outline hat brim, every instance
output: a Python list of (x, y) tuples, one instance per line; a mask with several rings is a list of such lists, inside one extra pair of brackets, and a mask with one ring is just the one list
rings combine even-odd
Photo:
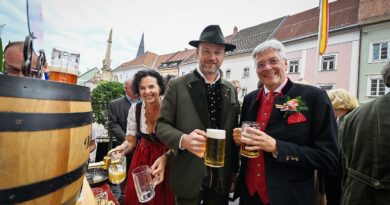
[(199, 43), (204, 42), (215, 44), (224, 45), (225, 47), (225, 51), (228, 52), (226, 51), (231, 51), (235, 49), (236, 47), (235, 45), (227, 43), (219, 43), (207, 41), (203, 41), (193, 40), (194, 41), (190, 41), (189, 44), (190, 45), (194, 47), (198, 48), (199, 44)]

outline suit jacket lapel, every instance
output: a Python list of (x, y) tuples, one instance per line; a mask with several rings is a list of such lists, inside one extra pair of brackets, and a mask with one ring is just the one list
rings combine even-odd
[(204, 124), (206, 129), (207, 128), (211, 126), (210, 124), (211, 124), (209, 119), (207, 102), (206, 95), (204, 87), (202, 80), (198, 79), (195, 80), (187, 83), (187, 88), (193, 102), (196, 110), (199, 116), (199, 117)]

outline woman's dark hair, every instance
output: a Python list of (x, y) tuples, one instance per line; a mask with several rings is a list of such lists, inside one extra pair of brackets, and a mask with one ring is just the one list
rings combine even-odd
[(133, 81), (133, 90), (134, 94), (140, 95), (140, 83), (143, 78), (149, 76), (154, 77), (157, 81), (157, 83), (160, 89), (160, 95), (163, 95), (165, 91), (165, 86), (163, 78), (160, 74), (160, 73), (154, 70), (148, 69), (146, 70), (141, 70), (137, 72), (134, 76)]

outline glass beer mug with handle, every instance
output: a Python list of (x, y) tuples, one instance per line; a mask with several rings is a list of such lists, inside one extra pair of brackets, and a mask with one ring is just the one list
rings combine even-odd
[(142, 165), (133, 169), (132, 173), (134, 184), (139, 202), (141, 203), (145, 203), (150, 201), (151, 200), (152, 200), (155, 195), (155, 191), (154, 190), (155, 184), (153, 180), (152, 179), (150, 169), (148, 165)]
[[(241, 143), (240, 148), (240, 154), (248, 158), (255, 158), (259, 156), (260, 154), (259, 150), (254, 151), (250, 151), (245, 149), (246, 145), (247, 144)], [(246, 128), (250, 127), (256, 129), (260, 129), (260, 127), (258, 123), (256, 122), (245, 121), (243, 122), (242, 123), (242, 128), (241, 126), (242, 132), (242, 133), (251, 134), (251, 132)], [(245, 136), (241, 135), (242, 138)]]
[(225, 149), (226, 134), (225, 130), (213, 129), (207, 129), (206, 132), (207, 132), (206, 147), (205, 153), (204, 156), (204, 162), (207, 166), (212, 167), (224, 167)]
[(112, 156), (111, 159), (111, 163), (109, 167), (108, 168), (109, 176), (109, 180), (114, 184), (119, 184), (124, 181), (124, 180), (126, 176), (126, 158), (123, 154), (122, 156)]

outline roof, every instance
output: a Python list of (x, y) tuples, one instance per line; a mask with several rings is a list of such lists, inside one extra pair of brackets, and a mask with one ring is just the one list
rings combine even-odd
[(162, 63), (178, 62), (182, 62), (194, 54), (196, 54), (196, 49), (185, 49), (184, 51), (180, 51), (173, 53), (160, 56), (159, 55), (159, 59), (156, 63), (156, 67), (160, 67)]
[(361, 24), (374, 23), (389, 20), (390, 18), (390, 1), (388, 0), (387, 1), (381, 0), (360, 0), (359, 5), (359, 13), (358, 17), (360, 25)]
[[(294, 15), (289, 16), (285, 22), (280, 29), (276, 33), (275, 37), (281, 41), (286, 41), (304, 38), (310, 36), (316, 35), (318, 33), (319, 11), (319, 6)], [(329, 3), (329, 32), (342, 28), (346, 28), (353, 25), (357, 25), (358, 19), (359, 0), (340, 0)]]
[(160, 67), (161, 64), (165, 62), (177, 53), (178, 52), (174, 52), (174, 53), (165, 54), (163, 55), (159, 55), (154, 65), (155, 69), (156, 68)]
[(186, 49), (183, 51), (179, 51), (175, 53), (172, 57), (165, 61), (168, 62), (182, 61), (191, 55), (196, 52), (196, 49)]
[[(279, 26), (285, 19), (287, 17), (283, 17), (267, 22), (251, 27), (240, 30), (232, 39), (231, 42), (232, 44), (236, 45), (236, 49), (231, 52), (228, 53), (229, 55), (243, 53), (248, 52), (252, 52), (253, 50), (256, 46), (272, 37), (275, 32)], [(226, 36), (225, 39), (227, 38)]]
[(78, 81), (83, 82), (85, 82), (93, 78), (96, 73), (100, 72), (98, 68), (96, 67), (94, 68), (93, 68), (78, 76)]
[(197, 56), (196, 49), (193, 49), (193, 53), (192, 53), (185, 58), (181, 63), (181, 65), (182, 65), (194, 62), (195, 61), (197, 61)]
[(113, 70), (114, 72), (117, 71), (125, 70), (130, 68), (137, 67), (141, 66), (149, 68), (153, 68), (155, 63), (155, 62), (159, 56), (157, 54), (147, 51), (147, 52), (140, 56), (130, 61), (124, 63), (119, 66)]

